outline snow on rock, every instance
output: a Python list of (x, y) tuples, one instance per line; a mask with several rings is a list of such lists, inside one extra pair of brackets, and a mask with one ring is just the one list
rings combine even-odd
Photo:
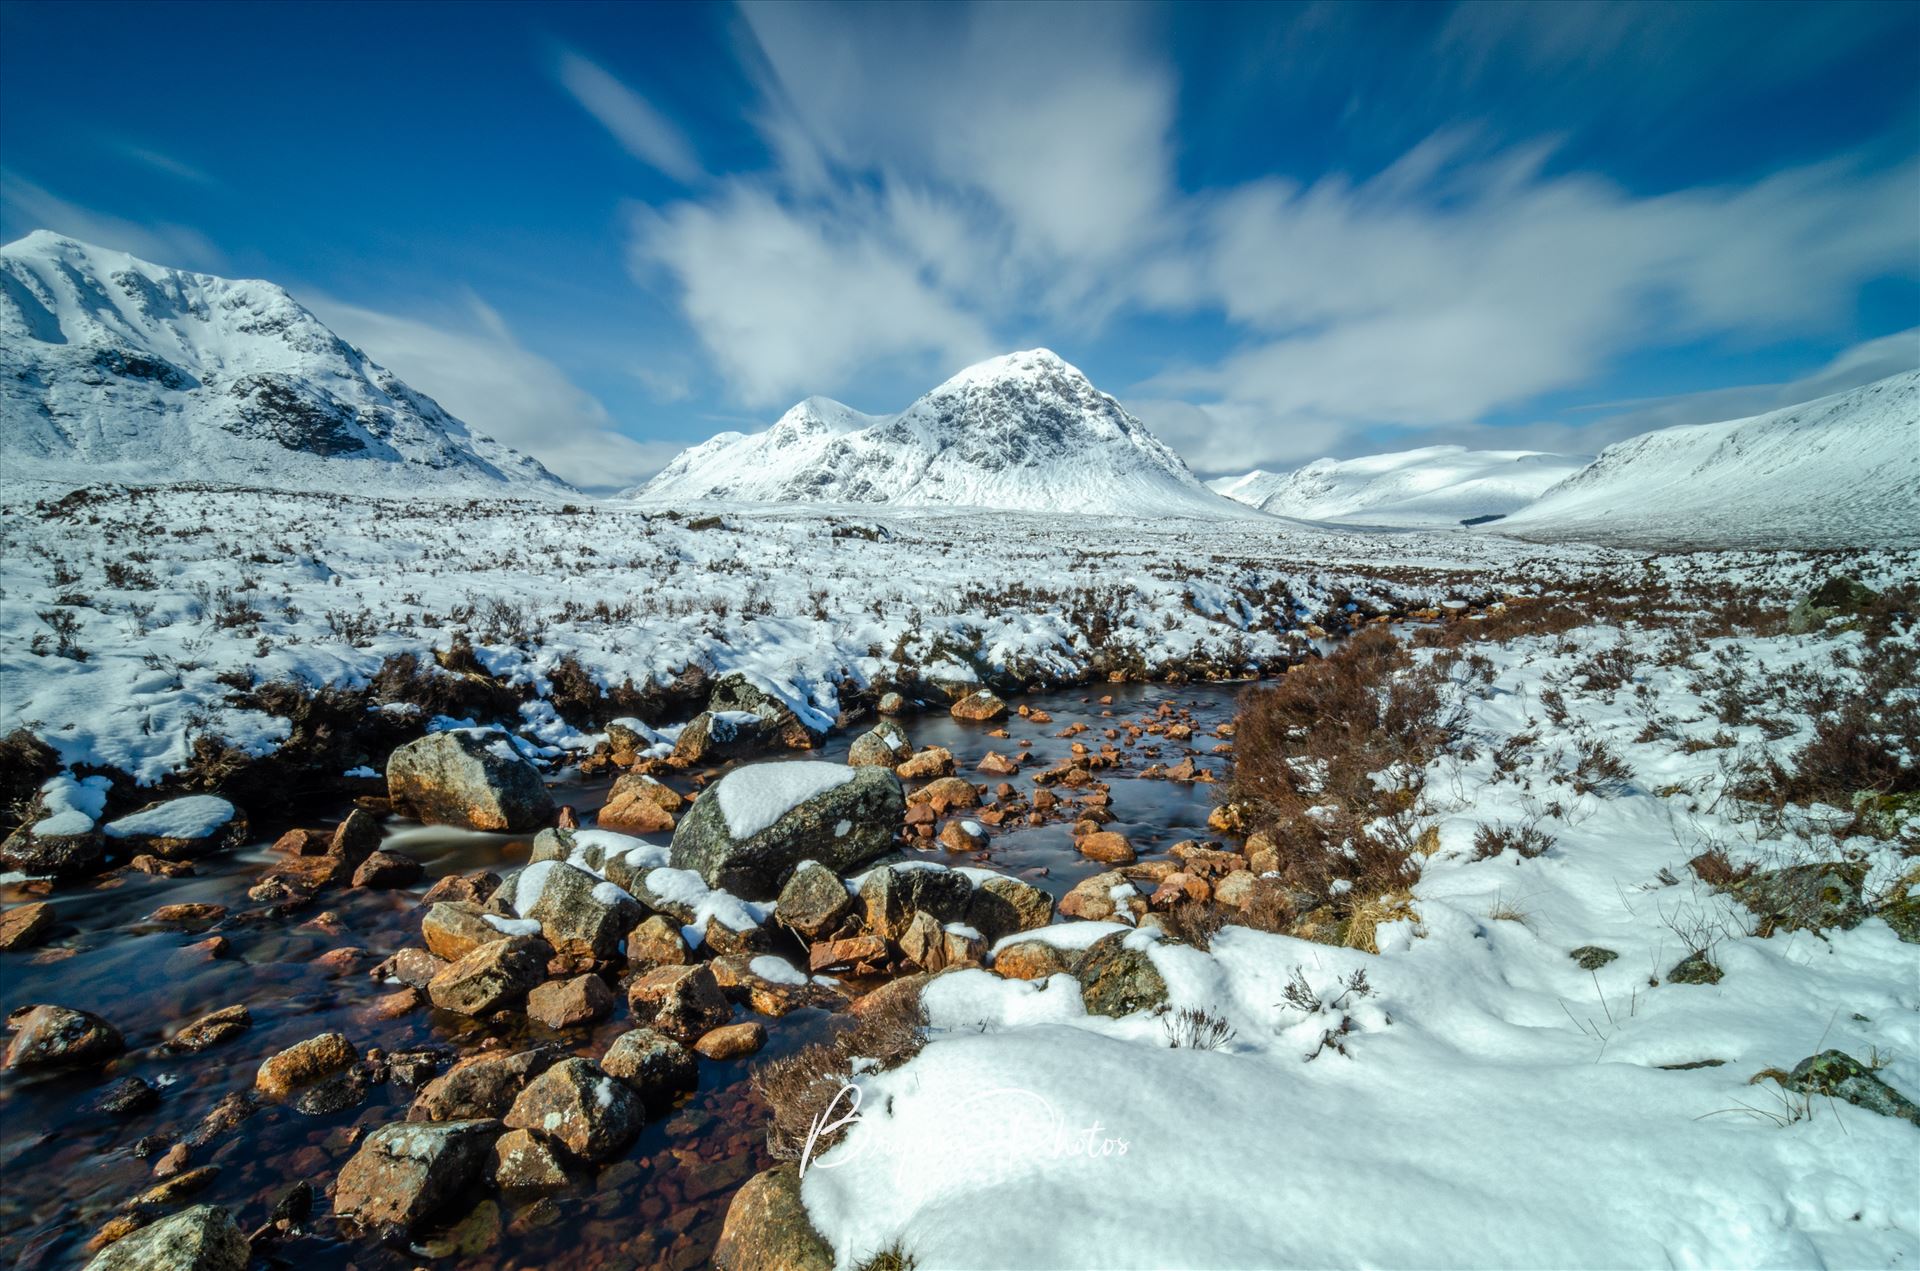
[(145, 838), (195, 840), (207, 838), (232, 821), (237, 812), (234, 805), (222, 798), (209, 795), (194, 795), (151, 805), (131, 815), (106, 824), (102, 830), (110, 838)]
[(785, 959), (770, 955), (760, 955), (753, 958), (749, 964), (749, 971), (754, 975), (771, 983), (803, 986), (809, 982), (808, 976)]
[(850, 782), (855, 774), (843, 765), (811, 761), (751, 765), (733, 772), (716, 785), (714, 793), (730, 834), (737, 838), (748, 838), (760, 833), (805, 801)]
[(80, 482), (111, 480), (144, 485), (202, 481), (276, 487), (463, 493), (507, 488), (524, 493), (563, 493), (571, 489), (530, 458), (479, 434), (341, 339), (278, 286), (176, 270), (40, 230), (0, 248), (0, 453), (16, 475)]
[(801, 402), (765, 433), (726, 433), (683, 453), (634, 495), (675, 505), (694, 500), (969, 506), (1135, 515), (1145, 512), (1228, 518), (1245, 512), (1207, 490), (1172, 450), (1075, 368), (1048, 350), (1036, 349), (994, 358), (963, 370), (895, 416), (867, 416), (821, 397)]
[(1586, 465), (1587, 457), (1518, 450), (1478, 451), (1455, 445), (1444, 445), (1343, 460), (1324, 458), (1287, 473), (1257, 471), (1206, 483), (1218, 493), (1269, 514), (1319, 522), (1404, 527), (1452, 527), (1466, 521), (1510, 515)]
[(78, 779), (62, 774), (49, 779), (40, 789), (40, 805), (46, 815), (32, 824), (31, 833), (44, 837), (80, 835), (91, 831), (104, 810), (111, 779), (101, 776), (92, 776)]
[(1588, 467), (1544, 492), (1538, 500), (1497, 525), (1498, 532), (1542, 538), (1570, 538), (1649, 545), (1683, 544), (1818, 547), (1912, 546), (1920, 542), (1920, 372), (1906, 372), (1815, 401), (1745, 419), (1657, 430), (1610, 446)]

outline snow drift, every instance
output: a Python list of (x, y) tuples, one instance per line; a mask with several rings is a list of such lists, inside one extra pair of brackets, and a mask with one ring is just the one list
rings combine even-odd
[(193, 481), (273, 487), (413, 493), (505, 486), (526, 493), (570, 489), (535, 460), (474, 431), (339, 337), (278, 286), (170, 269), (42, 230), (0, 248), (0, 449), (13, 476), (78, 482), (116, 480), (136, 485)]

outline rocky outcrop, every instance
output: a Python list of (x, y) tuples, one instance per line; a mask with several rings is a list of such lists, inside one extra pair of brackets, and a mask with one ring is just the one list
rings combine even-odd
[(394, 807), (426, 823), (452, 825), (472, 829), (521, 833), (537, 829), (551, 821), (555, 806), (537, 771), (517, 753), (503, 735), (463, 729), (431, 734), (396, 749), (386, 767), (389, 795)]
[(1848, 929), (1857, 926), (1870, 915), (1861, 895), (1867, 870), (1863, 863), (1829, 862), (1796, 866), (1756, 874), (1731, 884), (1729, 890), (1771, 929), (1820, 931), (1831, 928)]
[(1842, 1051), (1829, 1050), (1802, 1060), (1793, 1070), (1785, 1084), (1793, 1091), (1839, 1099), (1883, 1115), (1905, 1120), (1920, 1127), (1920, 1106), (1885, 1083), (1869, 1068)]
[(481, 1119), (438, 1123), (394, 1122), (373, 1132), (341, 1170), (334, 1190), (334, 1214), (368, 1228), (388, 1224), (410, 1229), (464, 1197), (489, 1159), (491, 1146), (502, 1130), (499, 1120)]
[(886, 770), (819, 763), (756, 764), (732, 771), (702, 795), (675, 831), (670, 852), (673, 866), (696, 871), (707, 884), (751, 900), (773, 899), (784, 879), (801, 860), (813, 859), (838, 872), (880, 856), (893, 845), (905, 806), (899, 780)]

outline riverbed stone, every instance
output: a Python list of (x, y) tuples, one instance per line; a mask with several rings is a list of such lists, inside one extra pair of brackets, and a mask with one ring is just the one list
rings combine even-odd
[(538, 773), (501, 734), (462, 729), (431, 734), (395, 749), (386, 767), (389, 795), (395, 807), (426, 823), (452, 825), (471, 829), (520, 833), (535, 830), (553, 819), (554, 803)]
[(551, 1029), (561, 1030), (590, 1024), (612, 1013), (617, 1000), (601, 978), (593, 974), (582, 974), (563, 981), (547, 982), (536, 987), (528, 994), (527, 1013), (529, 1018)]
[(928, 779), (952, 775), (955, 771), (955, 761), (951, 753), (943, 747), (929, 746), (900, 763), (894, 769), (896, 775), (903, 780)]
[(387, 1124), (372, 1132), (338, 1174), (333, 1204), (335, 1214), (368, 1228), (389, 1224), (409, 1230), (465, 1197), (490, 1158), (492, 1144), (502, 1131), (501, 1123), (493, 1118), (434, 1123), (406, 1121)]
[(448, 961), (426, 950), (411, 945), (397, 951), (373, 969), (369, 974), (377, 983), (386, 984), (395, 982), (410, 988), (424, 991), (434, 975), (447, 965)]
[(630, 834), (641, 835), (670, 832), (674, 828), (677, 815), (685, 805), (683, 797), (652, 777), (637, 773), (627, 773), (616, 780), (595, 820), (600, 827)]
[[(883, 768), (852, 768), (850, 778), (799, 801), (768, 824), (745, 835), (734, 835), (725, 814), (731, 782), (739, 794), (757, 802), (756, 784), (767, 781), (766, 765), (752, 765), (730, 772), (698, 799), (672, 835), (671, 864), (696, 871), (707, 884), (749, 900), (773, 900), (785, 878), (801, 860), (811, 859), (839, 872), (873, 859), (893, 846), (905, 805), (899, 780)], [(844, 766), (820, 763), (809, 766), (846, 774)]]
[(730, 1203), (711, 1261), (716, 1271), (830, 1271), (836, 1264), (834, 1250), (812, 1225), (801, 1197), (798, 1171), (794, 1165), (782, 1165), (754, 1176), (743, 1185)]
[(510, 937), (504, 940), (482, 945), (437, 973), (428, 985), (427, 992), (435, 1007), (472, 1016), (486, 1015), (502, 1009), (517, 1009), (525, 1003), (527, 993), (545, 978), (546, 965), (554, 950), (540, 937)]
[(636, 1020), (647, 1020), (655, 1030), (690, 1044), (706, 1032), (730, 1022), (732, 1011), (710, 968), (704, 964), (684, 967), (660, 967), (629, 984), (629, 1005)]
[(718, 677), (708, 694), (707, 711), (718, 713), (751, 713), (762, 721), (764, 732), (770, 742), (792, 749), (812, 749), (825, 739), (824, 730), (804, 720), (767, 684), (748, 672), (734, 671)]
[(336, 828), (328, 842), (327, 854), (354, 864), (364, 861), (379, 849), (382, 836), (378, 817), (363, 808), (354, 808)]
[(297, 1088), (314, 1083), (355, 1063), (359, 1058), (358, 1051), (343, 1033), (327, 1032), (297, 1043), (274, 1054), (261, 1063), (256, 1074), (255, 1089), (268, 1098), (284, 1098)]
[(507, 939), (509, 934), (487, 920), (487, 915), (480, 905), (471, 901), (443, 901), (432, 905), (422, 920), (422, 935), (428, 949), (434, 956), (449, 962), (456, 961), (480, 946)]
[(963, 919), (966, 924), (980, 931), (990, 943), (1020, 931), (1034, 930), (1051, 924), (1054, 912), (1054, 899), (1045, 890), (1010, 876), (999, 875), (980, 881), (970, 895)]
[(697, 1064), (692, 1054), (676, 1039), (650, 1028), (638, 1028), (624, 1033), (611, 1044), (601, 1060), (602, 1069), (640, 1094), (647, 1107), (656, 1111), (663, 1109), (678, 1095), (693, 1090), (698, 1082)]
[(20, 1008), (7, 1015), (7, 1027), (14, 1031), (1, 1066), (9, 1070), (87, 1067), (102, 1063), (124, 1052), (125, 1044), (120, 1032), (103, 1018), (86, 1011), (49, 1003)]
[(499, 1190), (512, 1194), (539, 1194), (566, 1190), (574, 1181), (567, 1166), (549, 1142), (526, 1128), (507, 1129), (493, 1144), (493, 1179)]
[(870, 870), (861, 881), (858, 896), (868, 930), (886, 941), (899, 941), (916, 911), (925, 911), (939, 923), (964, 920), (973, 896), (973, 886), (965, 874), (943, 868), (902, 868), (886, 865)]
[(166, 1042), (167, 1048), (176, 1052), (197, 1053), (238, 1037), (250, 1029), (252, 1021), (248, 1008), (240, 1003), (199, 1017), (182, 1028)]
[(690, 954), (682, 935), (680, 925), (664, 915), (653, 914), (642, 921), (629, 932), (626, 941), (626, 958), (628, 966), (637, 971), (660, 966), (683, 965), (689, 961)]
[(358, 866), (352, 876), (352, 886), (371, 889), (387, 889), (406, 886), (418, 880), (424, 872), (420, 862), (400, 852), (377, 850), (367, 855)]
[(853, 766), (878, 766), (891, 768), (911, 758), (912, 747), (905, 734), (898, 725), (888, 721), (860, 735), (850, 744), (847, 762)]
[(43, 942), (54, 926), (54, 909), (44, 902), (30, 902), (10, 907), (0, 914), (0, 951), (18, 951), (32, 948)]
[(993, 954), (991, 968), (994, 973), (1004, 978), (1027, 980), (1042, 980), (1059, 973), (1072, 974), (1075, 954), (1039, 940), (1022, 940), (1007, 945)]
[(716, 1028), (702, 1035), (694, 1045), (694, 1050), (712, 1060), (725, 1060), (743, 1057), (756, 1052), (766, 1043), (766, 1029), (759, 1021), (749, 1020)]
[(641, 1099), (628, 1087), (585, 1059), (568, 1057), (531, 1081), (515, 1100), (503, 1123), (510, 1129), (531, 1129), (563, 1147), (575, 1158), (594, 1164), (614, 1158), (637, 1137), (646, 1117)]
[(113, 1243), (87, 1264), (86, 1271), (245, 1271), (251, 1256), (250, 1246), (228, 1210), (217, 1205), (196, 1205), (137, 1230)]
[(1063, 916), (1088, 920), (1136, 921), (1147, 912), (1146, 900), (1126, 877), (1118, 871), (1108, 871), (1090, 877), (1075, 885), (1060, 902), (1059, 911)]
[(565, 1055), (549, 1044), (511, 1053), (484, 1053), (465, 1058), (427, 1084), (416, 1097), (406, 1116), (409, 1121), (453, 1121), (502, 1117), (528, 1083)]
[(1107, 864), (1131, 864), (1136, 858), (1135, 850), (1124, 835), (1107, 830), (1084, 834), (1075, 840), (1075, 848), (1083, 855), (1095, 861)]
[(954, 718), (976, 722), (986, 722), (1004, 718), (1009, 710), (1005, 701), (989, 690), (981, 689), (968, 694), (952, 704), (949, 712)]
[(794, 870), (779, 893), (775, 914), (779, 922), (810, 942), (837, 928), (854, 907), (854, 900), (837, 874), (816, 861), (804, 861)]
[(107, 862), (108, 850), (106, 839), (95, 829), (72, 834), (34, 834), (31, 819), (0, 843), (0, 865), (32, 877), (81, 878), (98, 872)]

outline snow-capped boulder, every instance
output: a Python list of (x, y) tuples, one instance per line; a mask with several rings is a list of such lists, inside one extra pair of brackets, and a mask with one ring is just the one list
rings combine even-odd
[(709, 711), (697, 715), (682, 728), (676, 739), (670, 762), (679, 768), (701, 763), (717, 763), (755, 753), (769, 746), (772, 730), (765, 719), (750, 711)]
[(395, 750), (387, 763), (388, 794), (395, 807), (426, 823), (514, 833), (535, 830), (552, 819), (555, 806), (538, 772), (516, 752), (504, 735), (477, 730), (459, 729), (426, 735)]
[(98, 776), (79, 779), (60, 774), (43, 783), (24, 822), (0, 846), (0, 865), (35, 877), (76, 878), (95, 873), (107, 862), (108, 845), (98, 826), (111, 784), (109, 778)]
[(899, 780), (884, 769), (805, 761), (753, 765), (733, 770), (702, 795), (675, 831), (670, 852), (673, 866), (696, 872), (707, 884), (755, 901), (774, 898), (782, 881), (801, 860), (813, 859), (838, 872), (879, 856), (892, 846), (905, 808)]
[(734, 671), (721, 676), (710, 691), (706, 709), (716, 714), (748, 712), (763, 720), (765, 734), (774, 742), (791, 749), (811, 749), (823, 740), (832, 721), (807, 704), (790, 697), (769, 681), (746, 672)]
[(194, 795), (149, 804), (133, 814), (103, 825), (102, 834), (131, 852), (149, 852), (167, 859), (182, 859), (204, 856), (236, 845), (246, 838), (246, 822), (231, 802), (213, 795)]
[(622, 937), (644, 916), (639, 902), (615, 884), (564, 860), (539, 860), (505, 880), (495, 897), (511, 905), (521, 918), (539, 922), (541, 934), (560, 953), (608, 960), (617, 954)]

